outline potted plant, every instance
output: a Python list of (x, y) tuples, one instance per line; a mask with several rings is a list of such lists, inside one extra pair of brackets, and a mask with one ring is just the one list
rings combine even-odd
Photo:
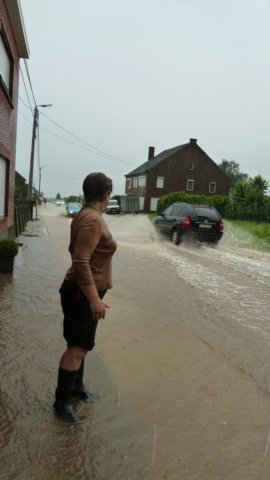
[(3, 273), (12, 273), (13, 271), (14, 261), (14, 257), (17, 255), (18, 251), (18, 243), (14, 240), (10, 238), (5, 238), (1, 240), (0, 241), (0, 272)]

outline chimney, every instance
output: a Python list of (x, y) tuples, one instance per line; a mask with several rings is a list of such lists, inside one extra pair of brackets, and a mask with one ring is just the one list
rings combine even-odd
[(190, 144), (195, 145), (197, 144), (197, 139), (193, 138), (190, 138)]
[(149, 146), (148, 149), (148, 160), (149, 160), (154, 157), (155, 153), (155, 147), (151, 146)]

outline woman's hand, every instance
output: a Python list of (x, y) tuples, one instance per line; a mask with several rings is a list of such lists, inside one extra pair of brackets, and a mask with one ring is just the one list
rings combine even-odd
[(102, 318), (103, 320), (105, 317), (107, 308), (110, 308), (110, 306), (98, 297), (94, 298), (96, 299), (91, 300), (90, 305), (91, 312), (94, 319), (98, 320)]

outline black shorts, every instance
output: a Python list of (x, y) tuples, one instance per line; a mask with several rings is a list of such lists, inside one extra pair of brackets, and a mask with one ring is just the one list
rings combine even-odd
[[(59, 291), (61, 298), (61, 303), (64, 316), (63, 325), (63, 334), (68, 346), (77, 346), (89, 351), (93, 349), (95, 344), (95, 337), (98, 320), (92, 318), (89, 302), (82, 291), (77, 285), (75, 281), (68, 280), (64, 280)], [(107, 291), (98, 291), (98, 295), (102, 299)]]

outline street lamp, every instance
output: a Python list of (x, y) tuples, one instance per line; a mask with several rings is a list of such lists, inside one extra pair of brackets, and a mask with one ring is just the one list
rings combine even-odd
[(33, 175), (34, 159), (35, 147), (36, 131), (38, 124), (39, 112), (38, 107), (49, 107), (53, 105), (51, 104), (43, 104), (39, 105), (36, 105), (34, 111), (33, 123), (32, 138), (31, 150), (30, 165), (29, 175), (28, 190), (27, 200), (32, 200), (32, 193)]
[(40, 166), (39, 169), (39, 196), (40, 198), (41, 184), (41, 172), (42, 168), (45, 168), (45, 166)]

